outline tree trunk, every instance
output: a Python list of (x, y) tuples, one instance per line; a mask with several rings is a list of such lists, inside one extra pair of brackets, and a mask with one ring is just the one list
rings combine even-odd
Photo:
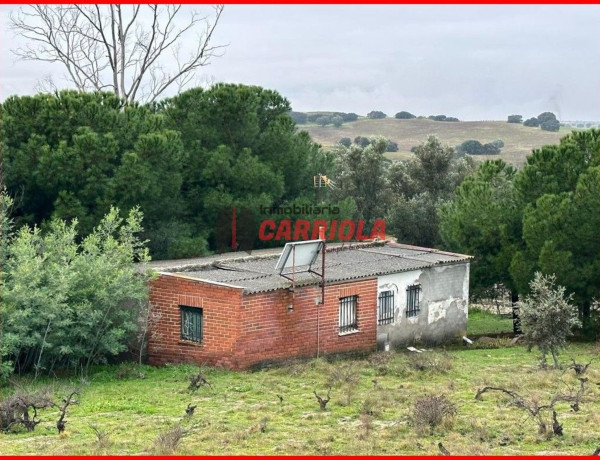
[(559, 368), (559, 362), (557, 357), (557, 353), (555, 349), (553, 348), (552, 347), (551, 352), (554, 363), (554, 368), (557, 369)]
[(521, 324), (518, 303), (519, 297), (517, 292), (513, 290), (511, 293), (512, 312), (513, 326), (513, 331), (516, 336), (522, 334)]

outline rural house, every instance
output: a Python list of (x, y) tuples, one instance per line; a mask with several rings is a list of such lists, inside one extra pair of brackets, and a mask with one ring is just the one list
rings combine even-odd
[[(160, 276), (151, 283), (150, 300), (158, 313), (148, 345), (150, 364), (173, 362), (195, 362), (240, 369), (267, 362), (326, 354), (373, 350), (404, 345), (435, 343), (457, 339), (466, 332), (469, 285), (469, 256), (390, 242), (376, 242), (345, 245), (328, 245), (325, 257), (325, 302), (321, 304), (321, 277), (312, 272), (294, 269), (293, 282), (274, 269), (282, 249), (255, 250), (251, 255), (238, 252), (188, 260), (152, 262)], [(322, 269), (320, 253), (313, 268)]]

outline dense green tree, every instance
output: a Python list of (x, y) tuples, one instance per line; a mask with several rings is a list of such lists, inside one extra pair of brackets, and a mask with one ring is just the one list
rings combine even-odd
[(457, 147), (457, 150), (462, 153), (473, 155), (477, 155), (482, 154), (484, 150), (483, 145), (480, 141), (470, 139), (465, 141)]
[(371, 119), (383, 119), (387, 117), (387, 116), (384, 112), (380, 111), (377, 111), (373, 110), (367, 114), (367, 117)]
[(386, 152), (397, 152), (399, 149), (398, 144), (395, 142), (388, 139), (387, 142)]
[(524, 118), (520, 115), (509, 115), (507, 121), (509, 123), (518, 123), (516, 124), (522, 123), (522, 118)]
[[(185, 151), (178, 133), (165, 127), (162, 117), (145, 108), (132, 104), (123, 108), (120, 100), (110, 93), (86, 93), (71, 91), (62, 91), (55, 94), (39, 94), (35, 96), (10, 97), (2, 105), (2, 121), (3, 179), (9, 193), (17, 198), (14, 211), (15, 222), (18, 226), (24, 224), (35, 225), (53, 217), (70, 220), (77, 218), (79, 235), (87, 235), (114, 204), (126, 210), (140, 204), (147, 220), (145, 236), (153, 240), (156, 232), (160, 232), (163, 226), (181, 220), (183, 207), (180, 194)], [(154, 253), (160, 252), (152, 240), (151, 248)]]
[(382, 137), (374, 137), (370, 144), (365, 147), (353, 145), (348, 149), (340, 145), (336, 151), (336, 172), (335, 177), (336, 189), (332, 195), (338, 201), (349, 197), (353, 199), (357, 208), (357, 217), (364, 219), (370, 225), (375, 219), (384, 217), (389, 199), (389, 190), (387, 176), (387, 169), (390, 162), (384, 156), (388, 141)]
[(511, 288), (513, 294), (526, 294), (536, 270), (546, 274), (556, 274), (557, 281), (573, 294), (585, 325), (590, 325), (590, 304), (598, 295), (599, 224), (598, 130), (571, 133), (562, 139), (558, 145), (547, 146), (533, 151), (522, 170), (516, 173), (501, 162), (487, 162), (481, 165), (477, 174), (466, 179), (456, 192), (456, 199), (441, 208), (441, 233), (447, 248), (475, 255), (472, 280), (476, 290), (502, 282)]
[(540, 123), (540, 128), (545, 131), (557, 132), (560, 128), (560, 123), (558, 120), (554, 119), (555, 120), (548, 120), (541, 122)]
[(535, 117), (533, 117), (528, 119), (523, 122), (523, 125), (529, 127), (538, 127), (539, 125), (539, 120)]
[(449, 202), (442, 205), (439, 210), (441, 238), (448, 249), (475, 256), (471, 266), (471, 293), (476, 297), (495, 284), (502, 283), (516, 293), (509, 271), (511, 261), (520, 243), (521, 225), (521, 210), (519, 201), (513, 185), (516, 170), (500, 160), (482, 162), (475, 174), (468, 176), (456, 189), (454, 198)]
[(483, 154), (490, 155), (498, 154), (500, 153), (500, 149), (496, 144), (492, 143), (487, 143), (483, 145)]
[(416, 118), (416, 116), (409, 112), (405, 111), (401, 111), (395, 114), (395, 116), (396, 119), (411, 119)]
[(352, 113), (344, 113), (341, 115), (345, 123), (346, 122), (352, 122), (357, 120), (358, 119), (358, 115), (356, 113), (350, 112)]
[(557, 119), (556, 115), (554, 113), (550, 112), (543, 112), (537, 116), (537, 119), (540, 124), (550, 121), (556, 121)]
[(342, 145), (347, 148), (351, 146), (352, 142), (352, 141), (350, 138), (346, 137), (342, 138), (341, 138), (338, 143)]
[(354, 144), (358, 145), (358, 146), (363, 148), (368, 146), (371, 142), (371, 141), (368, 137), (358, 136), (353, 140)]
[(440, 205), (451, 197), (455, 189), (469, 173), (474, 170), (473, 160), (469, 157), (460, 157), (452, 148), (442, 145), (438, 139), (432, 136), (426, 142), (415, 149), (415, 156), (408, 161), (394, 163), (389, 170), (389, 177), (390, 187), (393, 192), (394, 200), (386, 216), (390, 233), (407, 243), (428, 246), (437, 246), (440, 242), (438, 231), (438, 218), (436, 210)]
[(343, 123), (344, 121), (342, 117), (338, 115), (335, 115), (331, 117), (330, 122), (336, 127), (340, 127)]
[(162, 111), (167, 125), (180, 132), (186, 154), (182, 189), (186, 205), (187, 221), (192, 228), (192, 235), (208, 235), (209, 241), (214, 244), (214, 231), (219, 209), (235, 206), (255, 212), (261, 206), (267, 206), (294, 199), (311, 191), (313, 175), (323, 171), (317, 169), (321, 154), (317, 145), (313, 143), (306, 132), (297, 133), (293, 122), (289, 116), (289, 102), (276, 92), (255, 86), (228, 84), (217, 84), (207, 90), (199, 88), (184, 92), (166, 102)]
[(323, 115), (325, 116), (323, 116), (318, 117), (315, 121), (315, 123), (321, 126), (325, 126), (332, 123), (332, 117)]

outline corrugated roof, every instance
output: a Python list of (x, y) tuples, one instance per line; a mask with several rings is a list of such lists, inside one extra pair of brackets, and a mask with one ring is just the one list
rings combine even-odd
[[(383, 243), (361, 243), (328, 245), (325, 273), (327, 283), (358, 279), (370, 278), (382, 275), (420, 269), (436, 265), (450, 264), (469, 260), (471, 256), (389, 242)], [(251, 254), (236, 252), (195, 259), (172, 261), (156, 261), (151, 263), (152, 267), (160, 272), (183, 276), (201, 281), (225, 284), (243, 289), (245, 293), (255, 293), (287, 288), (291, 286), (291, 282), (276, 271), (274, 267), (283, 248), (255, 251)], [(316, 284), (320, 283), (320, 276), (307, 272), (295, 273), (295, 282), (297, 286)], [(320, 256), (313, 267), (314, 271), (320, 272), (321, 268)]]

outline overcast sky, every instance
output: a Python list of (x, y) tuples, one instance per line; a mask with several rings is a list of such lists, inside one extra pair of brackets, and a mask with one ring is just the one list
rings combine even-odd
[[(199, 79), (253, 84), (278, 91), (290, 100), (295, 111), (328, 110), (354, 112), (363, 115), (372, 110), (381, 110), (392, 116), (402, 109), (420, 115), (444, 114), (465, 120), (502, 119), (515, 112), (529, 118), (547, 110), (555, 112), (563, 120), (598, 120), (600, 116), (600, 5), (492, 5), (226, 5), (215, 41), (229, 44), (224, 56), (200, 70)], [(37, 80), (50, 72), (59, 83), (64, 72), (60, 66), (16, 61), (10, 50), (24, 43), (8, 27), (8, 12), (16, 7), (2, 5), (0, 9), (0, 100), (12, 94), (34, 94)], [(206, 6), (199, 6), (200, 11), (210, 12)]]

